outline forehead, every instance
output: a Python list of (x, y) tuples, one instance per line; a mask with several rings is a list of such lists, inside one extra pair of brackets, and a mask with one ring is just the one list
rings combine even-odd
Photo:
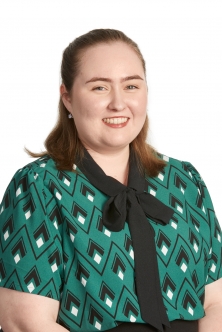
[(141, 60), (136, 52), (130, 46), (123, 42), (113, 42), (109, 43), (104, 43), (93, 46), (84, 51), (81, 57), (80, 67), (80, 71), (79, 73), (82, 77), (94, 75), (119, 76), (125, 75), (136, 74), (143, 75), (144, 77), (144, 72)]

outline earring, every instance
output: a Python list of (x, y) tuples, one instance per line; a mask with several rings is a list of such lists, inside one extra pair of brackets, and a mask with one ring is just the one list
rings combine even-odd
[(71, 113), (69, 113), (68, 116), (69, 119), (73, 118), (73, 117)]

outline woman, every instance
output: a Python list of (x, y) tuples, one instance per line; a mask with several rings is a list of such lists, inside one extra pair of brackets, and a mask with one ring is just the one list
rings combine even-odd
[(29, 154), (39, 158), (17, 172), (8, 187), (0, 207), (0, 227), (1, 231), (0, 254), (0, 322), (4, 332), (13, 331), (135, 331), (220, 331), (222, 322), (221, 316), (222, 300), (221, 233), (206, 186), (193, 166), (187, 162), (182, 162), (159, 154), (146, 143), (148, 121), (146, 112), (147, 106), (147, 91), (145, 63), (137, 45), (120, 31), (108, 29), (97, 29), (77, 38), (64, 51), (61, 69), (62, 83), (60, 88), (59, 121), (46, 140), (46, 152), (41, 154)]

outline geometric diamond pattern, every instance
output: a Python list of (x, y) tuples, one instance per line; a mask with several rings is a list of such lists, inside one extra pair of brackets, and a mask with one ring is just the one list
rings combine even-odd
[[(83, 174), (66, 171), (58, 171), (53, 160), (47, 156), (36, 160), (19, 170), (13, 177), (6, 191), (0, 206), (0, 286), (34, 294), (39, 294), (61, 301), (61, 305), (58, 316), (58, 323), (70, 331), (103, 331), (114, 328), (122, 322), (144, 323), (141, 317), (135, 286), (134, 273), (134, 255), (133, 244), (127, 221), (121, 232), (111, 232), (102, 224), (102, 209), (108, 198), (91, 184)], [(183, 162), (162, 155), (167, 164), (165, 168), (156, 178), (146, 178), (146, 191), (173, 209), (174, 214), (168, 225), (164, 226), (146, 218), (155, 231), (155, 239), (162, 294), (169, 320), (181, 319), (196, 320), (204, 316), (203, 304), (205, 283), (210, 283), (222, 277), (222, 249), (221, 232), (207, 188), (196, 169), (188, 162)]]

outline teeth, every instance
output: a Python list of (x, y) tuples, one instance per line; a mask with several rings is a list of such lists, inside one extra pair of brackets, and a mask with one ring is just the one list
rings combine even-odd
[(123, 117), (121, 118), (107, 118), (103, 119), (104, 122), (112, 124), (119, 124), (124, 123), (129, 119), (124, 117)]

